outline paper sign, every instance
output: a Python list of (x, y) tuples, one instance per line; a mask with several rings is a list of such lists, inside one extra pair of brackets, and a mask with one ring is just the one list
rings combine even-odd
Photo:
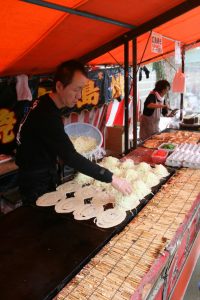
[(151, 39), (151, 51), (154, 53), (163, 53), (162, 40), (162, 35), (154, 32), (152, 32)]
[(175, 41), (175, 64), (181, 64), (181, 42), (179, 41)]

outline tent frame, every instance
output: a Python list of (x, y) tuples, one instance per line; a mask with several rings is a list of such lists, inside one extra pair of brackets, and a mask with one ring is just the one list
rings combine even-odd
[(188, 0), (184, 2), (162, 14), (148, 21), (141, 25), (136, 27), (128, 32), (120, 36), (101, 46), (87, 54), (80, 57), (80, 60), (84, 63), (86, 63), (106, 53), (123, 44), (128, 40), (129, 41), (133, 39), (135, 37), (137, 37), (147, 32), (152, 30), (157, 27), (183, 14), (199, 6), (199, 0)]
[[(122, 35), (95, 49), (89, 53), (80, 57), (80, 61), (81, 61), (85, 64), (94, 59), (106, 53), (123, 44), (124, 44), (124, 77), (125, 81), (124, 86), (125, 108), (124, 114), (125, 120), (125, 136), (124, 145), (125, 153), (128, 153), (129, 149), (129, 126), (128, 122), (129, 110), (128, 104), (129, 98), (129, 92), (128, 88), (129, 84), (129, 78), (128, 74), (129, 64), (129, 41), (132, 40), (132, 44), (133, 48), (132, 52), (133, 70), (133, 139), (133, 148), (135, 149), (137, 146), (137, 37), (177, 17), (199, 6), (199, 0), (187, 0), (180, 4), (152, 19), (139, 26), (135, 26), (115, 20), (101, 16), (63, 6), (48, 2), (44, 1), (36, 0), (20, 0), (28, 3), (35, 4), (42, 6), (77, 15), (120, 26), (122, 27), (131, 28), (131, 30)], [(184, 70), (185, 46), (182, 49), (182, 73)], [(181, 102), (180, 106), (181, 112), (180, 118), (182, 118), (183, 102), (183, 94), (181, 94)]]
[(127, 40), (124, 44), (124, 84), (124, 147), (125, 153), (128, 153), (129, 147), (129, 119), (128, 121), (129, 117), (129, 43)]
[(132, 68), (133, 86), (133, 149), (136, 149), (137, 147), (137, 37), (134, 37), (132, 41), (132, 58), (133, 64)]
[(123, 22), (102, 16), (94, 14), (84, 11), (76, 9), (71, 8), (66, 6), (59, 5), (54, 3), (45, 1), (46, 2), (39, 0), (20, 0), (27, 3), (34, 4), (44, 7), (52, 9), (57, 10), (71, 14), (77, 15), (79, 16), (88, 18), (107, 23), (127, 28), (132, 29), (136, 28), (136, 26)]

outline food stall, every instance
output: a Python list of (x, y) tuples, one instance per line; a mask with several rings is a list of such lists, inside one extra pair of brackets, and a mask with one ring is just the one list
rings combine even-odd
[[(2, 259), (1, 266), (5, 272), (1, 272), (1, 294), (4, 299), (10, 299), (14, 297), (22, 299), (52, 299), (107, 299), (150, 299), (168, 299), (173, 296), (174, 288), (188, 258), (192, 250), (196, 252), (193, 263), (194, 265), (199, 249), (198, 243), (193, 250), (199, 229), (200, 201), (200, 169), (180, 168), (176, 169), (168, 167), (169, 175), (161, 180), (160, 184), (152, 189), (153, 194), (147, 195), (133, 210), (127, 210), (125, 219), (117, 225), (107, 228), (94, 222), (94, 218), (75, 220), (75, 215), (66, 207), (62, 210), (54, 209), (54, 205), (47, 207), (46, 200), (51, 201), (51, 195), (45, 199), (45, 204), (38, 201), (39, 207), (21, 207), (0, 219), (1, 237), (2, 245), (0, 251)], [(121, 164), (125, 163), (130, 166), (130, 159), (135, 162), (134, 168), (136, 169), (145, 162), (152, 164), (152, 155), (154, 149), (145, 148), (141, 145), (123, 158)], [(78, 184), (70, 181), (60, 186), (57, 192), (68, 191), (67, 197), (71, 198), (71, 187)], [(91, 201), (91, 195), (86, 193), (83, 197)], [(87, 186), (83, 186), (80, 195)], [(58, 205), (53, 201), (56, 209)], [(188, 269), (186, 274), (189, 278)], [(86, 202), (86, 206), (91, 204)], [(13, 223), (18, 225), (13, 227)], [(110, 209), (109, 205), (106, 210)]]
[[(154, 299), (168, 299), (171, 295), (173, 299), (173, 290), (182, 269), (191, 249), (199, 229), (200, 200), (199, 195), (199, 170), (180, 170), (153, 198), (134, 219), (126, 227), (123, 231), (114, 237), (110, 241), (67, 285), (58, 295), (55, 299), (149, 299), (150, 296)], [(193, 184), (187, 182), (192, 177)], [(177, 200), (174, 204), (174, 198)]]
[[(169, 179), (145, 206), (121, 232), (113, 237), (110, 241), (64, 288), (54, 299), (170, 299), (181, 299), (184, 294), (186, 286), (193, 268), (199, 255), (198, 235), (199, 229), (200, 199), (200, 173), (199, 169), (179, 168), (175, 172)], [(144, 161), (152, 163), (152, 154), (154, 150), (146, 148), (142, 146), (126, 155), (126, 159), (132, 159), (138, 163)], [(184, 271), (184, 267), (190, 259), (190, 266)], [(180, 275), (186, 279), (182, 283), (178, 280)], [(174, 131), (175, 134), (186, 134), (186, 132)], [(176, 285), (179, 286), (177, 295)]]
[[(87, 220), (75, 220), (72, 212), (62, 212), (56, 211), (54, 207), (60, 202), (60, 198), (54, 199), (50, 206), (42, 204), (36, 207), (21, 207), (0, 218), (0, 238), (1, 242), (0, 253), (1, 260), (0, 267), (0, 287), (2, 299), (9, 300), (13, 298), (23, 300), (27, 299), (40, 300), (55, 299), (59, 300), (94, 299), (158, 299), (167, 299), (177, 292), (175, 287), (190, 254), (194, 254), (193, 265), (198, 254), (198, 240), (200, 205), (200, 169), (167, 167), (168, 174), (162, 178), (157, 186), (144, 196), (134, 208), (123, 211), (123, 217), (121, 221), (111, 226), (97, 226), (103, 222), (94, 221), (94, 216)], [(117, 31), (113, 29), (107, 35), (105, 27), (102, 33), (102, 40), (98, 41), (99, 24), (92, 23), (91, 29), (95, 34), (91, 41), (95, 41), (93, 47), (99, 47), (98, 52), (87, 55), (89, 48), (79, 51), (82, 47), (76, 43), (78, 35), (84, 40), (83, 34), (88, 38), (88, 32), (83, 32), (84, 24), (80, 21), (77, 26), (77, 16), (71, 18), (62, 12), (44, 14), (44, 8), (39, 9), (27, 3), (32, 1), (21, 1), (19, 5), (23, 6), (27, 21), (31, 16), (43, 19), (39, 27), (34, 19), (35, 26), (26, 27), (27, 32), (41, 29), (38, 40), (34, 43), (31, 36), (27, 35), (27, 45), (23, 44), (25, 39), (21, 39), (23, 51), (23, 56), (17, 48), (17, 59), (11, 57), (6, 60), (0, 74), (4, 76), (10, 76), (19, 71), (34, 74), (41, 72), (52, 72), (59, 60), (66, 59), (66, 53), (71, 46), (73, 55), (80, 58), (85, 62), (95, 58), (104, 52), (109, 51), (110, 43), (106, 49), (103, 43), (122, 33), (126, 30)], [(197, 1), (193, 0), (190, 7), (183, 1), (175, 1), (169, 5), (167, 13), (161, 4), (160, 10), (162, 14), (158, 17), (155, 13), (152, 20), (147, 18), (139, 28), (118, 22), (114, 25), (132, 29), (130, 35), (123, 34), (119, 39), (113, 41), (115, 46), (126, 42), (133, 37), (139, 40), (138, 45), (143, 40), (147, 40), (147, 32), (157, 26), (161, 26), (163, 19), (169, 21), (183, 13), (188, 13), (191, 18), (194, 12), (189, 11), (198, 6)], [(155, 169), (152, 165), (152, 154), (154, 149), (146, 148), (144, 144), (126, 154), (120, 164), (129, 160), (133, 160), (135, 165), (146, 162), (150, 168)], [(56, 48), (53, 56), (48, 57), (49, 50), (52, 45), (52, 37), (59, 37), (55, 43)], [(68, 35), (71, 39), (71, 44), (59, 38), (64, 29), (68, 30)], [(6, 162), (6, 172), (17, 170), (14, 163)], [(71, 27), (66, 25), (68, 20), (73, 21), (78, 32), (71, 34)], [(165, 51), (173, 51), (174, 44), (165, 43)], [(92, 197), (84, 194), (85, 205), (89, 205)], [(90, 8), (91, 1), (85, 1), (82, 8), (86, 10)], [(12, 3), (11, 8), (14, 16), (18, 18), (15, 8), (17, 4)], [(71, 198), (74, 191), (64, 191), (66, 198)], [(152, 4), (152, 12), (157, 10), (157, 6)], [(52, 28), (47, 35), (47, 24)], [(33, 60), (37, 61), (37, 67), (33, 67)], [(48, 195), (44, 200), (52, 201)], [(107, 206), (105, 212), (114, 207)], [(192, 42), (186, 38), (185, 43)], [(137, 62), (142, 61), (141, 56)], [(69, 53), (67, 58), (72, 58)], [(149, 59), (148, 54), (144, 59)], [(83, 193), (80, 188), (79, 194)]]

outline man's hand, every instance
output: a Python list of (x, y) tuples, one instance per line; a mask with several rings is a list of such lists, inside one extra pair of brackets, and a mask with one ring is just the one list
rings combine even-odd
[(166, 109), (171, 110), (168, 104), (164, 104), (162, 107), (162, 108)]
[(112, 179), (112, 183), (111, 183), (113, 187), (123, 194), (126, 195), (128, 195), (132, 193), (132, 191), (131, 184), (126, 180), (122, 178), (116, 177), (118, 176), (113, 175)]

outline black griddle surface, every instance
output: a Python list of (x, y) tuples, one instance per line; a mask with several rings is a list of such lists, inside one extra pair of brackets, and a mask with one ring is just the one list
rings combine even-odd
[[(4, 216), (0, 220), (0, 299), (5, 300), (51, 300), (82, 268), (114, 235), (120, 232), (138, 213), (150, 200), (154, 195), (150, 194), (140, 201), (140, 205), (135, 209), (127, 213), (127, 217), (122, 223), (115, 227), (104, 229), (97, 227), (94, 222), (94, 219), (82, 221), (78, 221), (74, 219), (72, 214), (57, 214), (53, 207), (21, 207), (10, 213)], [(167, 168), (170, 174), (157, 186), (153, 188), (153, 193), (155, 194), (168, 179), (175, 173), (175, 169), (171, 168)]]
[(71, 280), (74, 276), (105, 244), (116, 232), (116, 228), (106, 229), (98, 228), (95, 224), (83, 222), (78, 222), (55, 213), (52, 208), (21, 207), (4, 216), (0, 220), (0, 298), (3, 300), (36, 300), (51, 299), (56, 293), (62, 289), (67, 282)]

